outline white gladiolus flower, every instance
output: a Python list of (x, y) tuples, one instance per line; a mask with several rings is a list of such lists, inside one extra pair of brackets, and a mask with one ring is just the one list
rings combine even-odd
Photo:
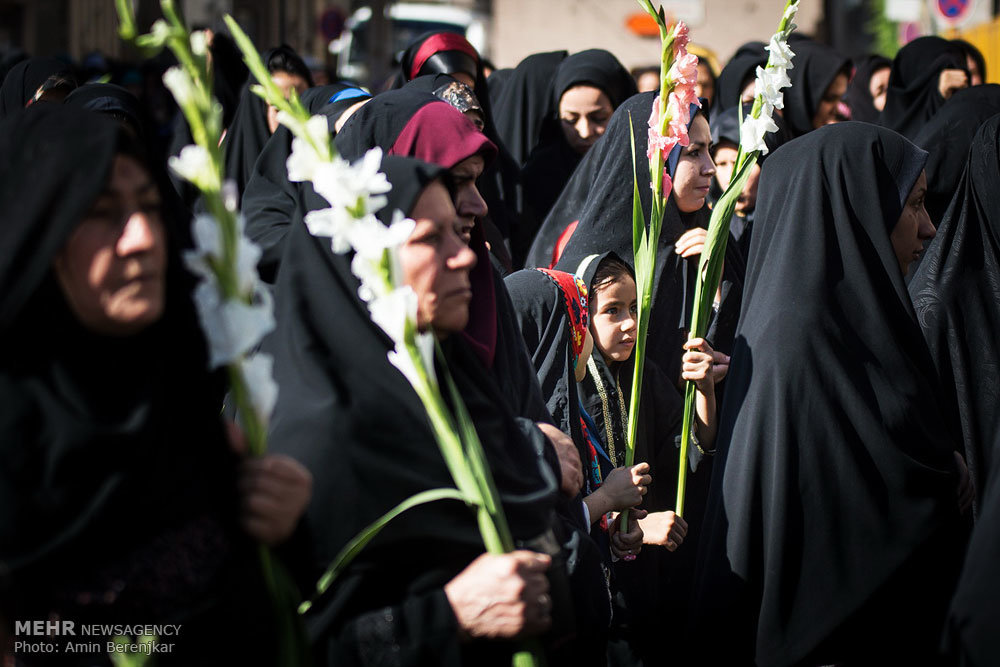
[(363, 159), (351, 165), (338, 157), (331, 163), (333, 168), (318, 171), (313, 181), (314, 189), (334, 206), (343, 206), (353, 210), (354, 214), (359, 217), (374, 213), (386, 205), (387, 200), (383, 195), (392, 189), (384, 173), (380, 172), (382, 150), (377, 147), (368, 151)]
[(769, 59), (767, 65), (768, 69), (776, 68), (789, 69), (793, 68), (792, 60), (795, 54), (790, 48), (787, 42), (776, 34), (771, 37), (769, 44), (765, 47), (770, 53)]
[[(798, 1), (789, 5), (786, 9), (783, 15), (783, 20), (787, 20), (789, 21), (793, 20), (797, 12), (798, 6)], [(789, 28), (789, 33), (792, 29), (794, 28)]]
[(190, 40), (191, 49), (194, 54), (203, 58), (206, 54), (208, 49), (207, 40), (207, 35), (205, 31), (195, 31), (191, 33)]
[(273, 359), (270, 355), (259, 353), (242, 363), (242, 372), (245, 384), (258, 417), (266, 425), (273, 411), (278, 395), (278, 387), (273, 378)]
[(316, 181), (320, 167), (326, 164), (322, 158), (306, 140), (295, 137), (292, 141), (292, 150), (286, 162), (289, 181), (295, 182)]
[(222, 189), (222, 193), (223, 203), (227, 211), (234, 213), (238, 212), (240, 201), (239, 189), (235, 181), (231, 179), (227, 179), (223, 184)]
[(149, 35), (153, 38), (157, 46), (163, 46), (171, 34), (171, 29), (168, 23), (163, 19), (158, 19), (151, 26)]
[(405, 337), (407, 321), (415, 322), (417, 313), (417, 298), (415, 292), (409, 286), (401, 286), (371, 301), (368, 305), (372, 320), (376, 324), (393, 340), (397, 347), (405, 344)]
[(202, 190), (219, 190), (221, 186), (218, 171), (214, 168), (211, 157), (206, 149), (197, 145), (188, 145), (183, 148), (179, 156), (173, 156), (169, 158), (168, 163), (171, 169), (184, 179), (192, 183)]
[(163, 81), (177, 102), (179, 106), (184, 107), (196, 104), (196, 98), (197, 94), (194, 82), (188, 73), (179, 66), (175, 66), (168, 69), (163, 76)]
[(249, 293), (256, 288), (259, 278), (257, 266), (262, 254), (262, 248), (241, 233), (237, 243), (237, 278), (239, 290), (243, 293)]
[(783, 96), (782, 89), (791, 86), (791, 82), (784, 68), (769, 68), (765, 69), (758, 66), (756, 70), (756, 94), (761, 96), (766, 104), (772, 108), (783, 109)]
[(748, 115), (744, 120), (741, 129), (740, 135), (741, 145), (744, 151), (748, 153), (753, 151), (760, 150), (762, 155), (766, 155), (769, 150), (764, 140), (764, 135), (769, 132), (774, 132), (779, 129), (772, 119), (770, 113), (766, 114), (762, 112), (760, 118), (754, 118)]
[(337, 207), (308, 212), (304, 221), (313, 236), (330, 237), (332, 251), (339, 254), (347, 253), (351, 248), (350, 236), (355, 220), (343, 207)]
[(251, 305), (238, 301), (227, 300), (223, 302), (217, 284), (214, 280), (206, 280), (198, 285), (194, 293), (195, 302), (210, 348), (210, 367), (217, 367), (235, 362), (248, 352), (268, 333), (274, 329), (275, 324), (270, 293), (263, 289), (258, 289), (254, 296), (255, 303)]

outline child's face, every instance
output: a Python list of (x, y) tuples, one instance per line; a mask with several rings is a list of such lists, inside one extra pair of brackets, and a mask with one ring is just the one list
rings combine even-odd
[(626, 275), (594, 289), (590, 307), (590, 330), (594, 339), (594, 344), (607, 362), (619, 362), (627, 360), (631, 355), (634, 347), (637, 327), (637, 294), (636, 285), (631, 276)]

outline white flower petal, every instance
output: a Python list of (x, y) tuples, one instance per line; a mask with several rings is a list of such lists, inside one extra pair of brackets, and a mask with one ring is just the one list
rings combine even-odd
[(197, 145), (188, 145), (183, 148), (178, 156), (171, 156), (168, 161), (170, 168), (182, 178), (192, 183), (201, 190), (218, 190), (221, 186), (220, 177), (214, 166), (210, 155), (206, 149)]
[(412, 386), (417, 386), (423, 382), (423, 380), (418, 372), (411, 356), (407, 351), (394, 349), (387, 352), (387, 357), (390, 363), (398, 369)]
[(762, 97), (765, 103), (774, 108), (783, 109), (783, 96), (782, 89), (791, 86), (791, 82), (784, 68), (765, 68), (757, 67), (756, 74), (755, 94)]
[(235, 301), (222, 301), (217, 284), (211, 280), (200, 283), (193, 294), (210, 350), (210, 367), (216, 367), (234, 362), (248, 352), (274, 328), (273, 306), (269, 292), (262, 289), (255, 294), (255, 303), (251, 305)]
[(413, 290), (407, 286), (397, 288), (371, 301), (368, 305), (372, 320), (394, 341), (397, 347), (405, 345), (405, 336), (407, 321), (415, 328), (417, 305), (417, 297)]
[(295, 137), (292, 141), (292, 150), (286, 161), (286, 165), (289, 181), (295, 182), (316, 181), (316, 173), (322, 162), (321, 156), (317, 153), (307, 141)]
[(760, 117), (755, 119), (751, 116), (747, 116), (744, 120), (741, 129), (741, 146), (745, 152), (760, 151), (762, 155), (766, 155), (769, 149), (764, 141), (764, 135), (769, 132), (774, 132), (779, 129), (769, 114), (762, 113)]
[(785, 69), (790, 69), (794, 67), (792, 61), (795, 54), (790, 48), (785, 40), (780, 37), (780, 35), (776, 34), (771, 37), (769, 44), (765, 47), (770, 53), (769, 59), (767, 64), (769, 68), (779, 67)]
[(342, 208), (327, 208), (307, 213), (304, 221), (312, 236), (331, 237), (331, 247), (334, 252), (340, 254), (348, 252), (351, 248), (350, 240), (351, 236), (351, 229), (355, 220)]
[(203, 57), (207, 54), (207, 35), (205, 31), (198, 30), (191, 33), (190, 40), (191, 49), (194, 54)]
[(179, 66), (175, 66), (168, 69), (163, 76), (163, 81), (165, 85), (170, 91), (177, 102), (182, 107), (194, 104), (196, 96), (196, 91), (194, 83), (189, 74)]
[(278, 386), (273, 378), (273, 359), (270, 355), (259, 353), (242, 363), (243, 377), (252, 402), (259, 419), (266, 425), (272, 415), (278, 394)]

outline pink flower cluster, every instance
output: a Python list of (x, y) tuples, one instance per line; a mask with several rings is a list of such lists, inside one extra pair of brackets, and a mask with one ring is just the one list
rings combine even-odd
[[(659, 95), (654, 100), (649, 122), (647, 158), (652, 161), (659, 151), (665, 163), (670, 153), (677, 145), (687, 146), (689, 142), (687, 127), (691, 119), (691, 105), (701, 106), (696, 91), (698, 57), (687, 52), (688, 36), (688, 27), (682, 21), (675, 29), (675, 37), (673, 45), (673, 61), (667, 75), (668, 80), (667, 113), (669, 117), (666, 136), (659, 133), (661, 115)], [(664, 168), (664, 197), (669, 194), (671, 187), (671, 178)]]

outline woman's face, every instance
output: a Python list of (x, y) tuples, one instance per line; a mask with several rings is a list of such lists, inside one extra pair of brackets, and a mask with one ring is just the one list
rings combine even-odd
[(979, 69), (978, 64), (975, 59), (967, 55), (966, 59), (967, 61), (967, 67), (969, 74), (969, 86), (973, 86), (982, 85), (984, 82), (982, 75)]
[(705, 203), (715, 171), (715, 165), (710, 154), (711, 135), (708, 123), (702, 115), (698, 114), (694, 119), (689, 130), (689, 145), (683, 148), (673, 179), (673, 187), (672, 194), (679, 210), (684, 213), (690, 213), (699, 210)]
[(165, 232), (161, 218), (161, 200), (159, 192), (145, 168), (133, 158), (118, 154), (114, 160), (107, 185), (55, 258), (54, 269), (59, 284), (74, 315), (88, 329), (106, 335), (124, 336), (136, 333), (158, 320), (164, 309), (167, 260)]
[[(300, 97), (308, 88), (308, 82), (302, 77), (298, 75), (282, 71), (277, 71), (271, 74), (272, 81), (276, 84), (287, 100), (290, 96), (290, 91), (294, 88)], [(279, 124), (277, 116), (278, 112), (278, 108), (270, 105), (268, 107), (268, 125), (271, 135), (275, 132)]]
[(874, 107), (879, 111), (883, 110), (885, 106), (888, 85), (891, 69), (888, 67), (884, 67), (873, 72), (869, 80), (869, 89), (873, 102)]
[(447, 189), (436, 180), (425, 188), (410, 214), (416, 225), (411, 235), (399, 249), (399, 260), (403, 275), (403, 282), (415, 291), (418, 303), (417, 324), (420, 331), (432, 326), (439, 337), (462, 331), (467, 325), (472, 294), (469, 273), (476, 263), (476, 256), (456, 231), (456, 212)]
[(607, 362), (625, 362), (631, 355), (636, 341), (637, 325), (637, 290), (635, 282), (630, 275), (623, 275), (612, 281), (594, 287), (590, 304), (590, 331), (593, 337), (593, 343)]
[(579, 154), (584, 155), (605, 131), (614, 110), (610, 100), (604, 92), (594, 86), (580, 85), (569, 88), (562, 96), (559, 105), (559, 113), (562, 131), (569, 145)]
[(840, 72), (826, 90), (818, 105), (817, 109), (812, 122), (814, 130), (826, 125), (834, 123), (838, 121), (837, 114), (837, 105), (846, 92), (848, 83), (848, 75)]
[(641, 74), (636, 80), (637, 88), (639, 93), (658, 91), (661, 83), (659, 74), (658, 72), (646, 71)]
[(934, 238), (936, 231), (924, 206), (927, 189), (926, 173), (922, 171), (908, 196), (903, 208), (903, 212), (893, 228), (890, 237), (891, 242), (902, 273), (905, 276), (911, 263), (918, 259), (923, 250), (925, 242)]
[(485, 162), (481, 155), (474, 155), (460, 162), (449, 170), (455, 186), (454, 205), (457, 212), (457, 232), (467, 245), (471, 240), (471, 232), (476, 223), (476, 218), (483, 218), (488, 212), (488, 208), (476, 185), (477, 180), (484, 170)]

